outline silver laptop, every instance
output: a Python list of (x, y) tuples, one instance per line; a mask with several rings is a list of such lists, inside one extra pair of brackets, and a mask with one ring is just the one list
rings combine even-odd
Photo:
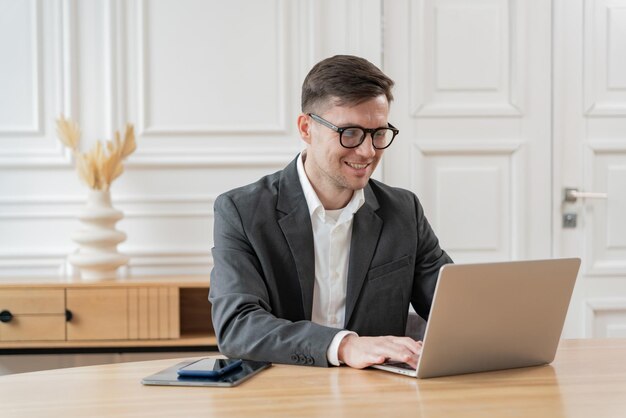
[(372, 367), (420, 378), (424, 378), (523, 367), (552, 363), (555, 356), (580, 264), (580, 258), (541, 260), (478, 264), (450, 264), (441, 268), (429, 320), (427, 324), (422, 351), (416, 371), (405, 364), (388, 363)]

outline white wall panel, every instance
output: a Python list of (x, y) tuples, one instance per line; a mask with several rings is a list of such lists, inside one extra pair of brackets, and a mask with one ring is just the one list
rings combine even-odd
[(80, 1), (73, 3), (70, 9), (75, 15), (70, 15), (71, 23), (75, 29), (72, 44), (74, 50), (77, 69), (75, 79), (77, 95), (75, 108), (70, 116), (77, 120), (82, 130), (81, 149), (88, 150), (97, 139), (110, 139), (115, 129), (119, 129), (118, 122), (114, 115), (117, 104), (113, 92), (114, 86), (117, 80), (114, 75), (117, 52), (114, 45), (111, 41), (111, 36), (118, 28), (114, 13), (116, 2), (107, 0), (93, 0), (88, 2)]
[(621, 164), (612, 164), (607, 167), (607, 195), (614, 196), (614, 198), (606, 201), (607, 209), (607, 234), (606, 245), (607, 249), (620, 249), (625, 252), (624, 256), (626, 257), (626, 219), (623, 214), (626, 214), (626, 197), (623, 192), (626, 191), (626, 157)]
[(607, 19), (608, 25), (608, 74), (607, 87), (610, 89), (626, 89), (626, 53), (623, 51), (626, 51), (626, 3), (623, 3), (619, 6), (610, 8)]
[(168, 216), (161, 215), (141, 216), (131, 216), (120, 222), (119, 227), (128, 234), (134, 234), (139, 238), (133, 240), (133, 244), (122, 244), (121, 249), (125, 251), (139, 251), (146, 252), (150, 251), (163, 252), (193, 253), (200, 250), (210, 254), (211, 240), (207, 238), (212, 236), (212, 216), (200, 214), (181, 213)]
[(626, 55), (624, 51), (626, 47), (626, 0), (585, 0), (584, 47), (584, 103), (587, 116), (611, 116), (626, 115)]
[(502, 116), (519, 116), (522, 112), (523, 104), (524, 75), (526, 23), (526, 4), (512, 0), (483, 0), (470, 2), (455, 0), (417, 0), (410, 3), (410, 80), (412, 85), (411, 110), (414, 117), (447, 117), (467, 115)]
[(40, 108), (42, 104), (42, 99), (40, 86), (41, 68), (41, 62), (40, 23), (39, 19), (40, 9), (38, 2), (33, 0), (18, 2), (6, 0), (1, 0), (0, 7), (0, 51), (6, 52), (7, 56), (13, 59), (3, 59), (0, 69), (0, 113), (0, 135), (5, 135), (11, 133), (40, 133)]
[(587, 300), (586, 305), (586, 337), (599, 338), (626, 338), (626, 299), (614, 298), (595, 298)]
[(295, 127), (297, 67), (289, 63), (298, 62), (296, 43), (302, 43), (298, 36), (303, 35), (293, 19), (303, 10), (300, 5), (282, 0), (266, 0), (253, 2), (245, 0), (231, 2), (186, 0), (153, 2), (138, 1), (126, 9), (128, 23), (126, 45), (129, 52), (126, 73), (129, 87), (127, 101), (129, 119), (136, 121), (139, 135), (145, 139), (131, 163), (137, 165), (179, 166), (184, 164), (213, 166), (262, 165), (278, 168), (285, 165), (301, 147)]
[(302, 80), (313, 64), (334, 53), (361, 54), (380, 66), (382, 59), (381, 1), (257, 0), (215, 1), (174, 0), (0, 0), (0, 55), (6, 58), (0, 71), (0, 93), (0, 276), (55, 274), (65, 267), (64, 258), (76, 248), (69, 236), (80, 227), (76, 217), (86, 198), (86, 188), (77, 178), (70, 154), (56, 138), (55, 119), (62, 113), (79, 121), (83, 134), (81, 148), (88, 151), (97, 139), (108, 139), (128, 121), (136, 125), (138, 149), (125, 164), (125, 172), (112, 187), (113, 205), (127, 214), (117, 227), (129, 236), (119, 248), (132, 257), (127, 272), (134, 274), (207, 274), (211, 267), (213, 203), (217, 195), (276, 171), (291, 161), (302, 146), (295, 126)]
[(583, 221), (585, 234), (586, 272), (591, 276), (609, 276), (617, 274), (626, 274), (626, 220), (623, 215), (626, 211), (626, 198), (624, 194), (626, 187), (626, 148), (614, 142), (606, 142), (590, 141), (588, 149), (587, 168), (589, 183), (585, 189), (607, 193), (608, 199), (587, 199), (584, 203)]
[[(514, 258), (514, 250), (519, 248), (524, 238), (520, 233), (519, 226), (524, 220), (514, 208), (522, 190), (514, 180), (518, 177), (516, 160), (520, 152), (519, 143), (502, 144), (498, 147), (488, 143), (471, 143), (466, 141), (462, 144), (456, 143), (421, 142), (415, 144), (413, 171), (414, 184), (426, 184), (420, 198), (430, 222), (437, 233), (442, 246), (449, 252), (454, 259), (466, 261), (503, 260)], [(419, 173), (416, 167), (421, 167)]]
[(285, 56), (287, 39), (284, 3), (277, 1), (263, 1), (251, 2), (243, 0), (228, 1), (173, 0), (156, 2), (142, 1), (138, 26), (142, 35), (139, 46), (143, 60), (140, 85), (144, 88), (140, 99), (141, 127), (145, 134), (170, 133), (210, 134), (218, 132), (285, 132), (286, 86)]
[(382, 3), (378, 0), (306, 0), (299, 3), (304, 8), (302, 15), (306, 17), (302, 25), (306, 30), (306, 37), (310, 44), (307, 68), (327, 56), (349, 53), (364, 57), (376, 65), (380, 66), (382, 57), (381, 18), (383, 11)]
[(63, 53), (63, 14), (60, 2), (26, 1), (4, 0), (0, 3), (2, 11), (0, 15), (0, 53), (3, 57), (2, 65), (0, 69), (0, 95), (0, 168), (50, 166), (69, 166), (69, 154), (64, 151), (58, 142), (54, 141), (53, 122), (48, 116), (62, 112), (62, 96), (67, 93), (68, 87), (63, 81), (63, 72), (60, 65)]
[[(132, 257), (129, 268), (134, 274), (137, 267), (147, 274), (166, 264), (177, 264), (178, 273), (209, 273), (211, 264), (210, 252), (213, 218), (213, 196), (202, 197), (192, 196), (133, 196), (114, 199), (114, 206), (124, 212), (124, 219), (117, 224), (117, 228), (127, 233), (128, 239), (119, 249)], [(1, 199), (0, 204), (0, 236), (14, 238), (0, 241), (0, 268), (45, 266), (56, 272), (62, 265), (66, 255), (74, 251), (76, 247), (70, 240), (70, 234), (80, 228), (76, 215), (84, 203), (82, 199), (55, 196), (46, 198), (25, 198)], [(59, 241), (66, 243), (59, 246)], [(186, 269), (186, 263), (191, 270)]]
[[(500, 87), (502, 54), (500, 43), (502, 33), (500, 27), (502, 18), (500, 9), (495, 5), (471, 5), (465, 2), (465, 5), (443, 5), (435, 9), (435, 23), (436, 29), (435, 40), (435, 88), (439, 90), (468, 90), (472, 91), (487, 90), (496, 90)], [(463, 71), (458, 70), (463, 67)]]
[[(501, 248), (502, 238), (500, 234), (503, 221), (506, 211), (503, 204), (505, 200), (499, 197), (503, 195), (501, 172), (500, 167), (494, 166), (466, 166), (461, 163), (452, 162), (451, 167), (445, 167), (446, 163), (442, 161), (436, 173), (434, 180), (439, 193), (436, 200), (437, 228), (440, 233), (440, 239), (446, 244), (446, 248), (451, 252), (464, 251), (495, 251)], [(460, 200), (464, 205), (456, 204)]]
[(52, 249), (58, 252), (59, 246), (59, 240), (67, 243), (60, 247), (66, 250), (70, 249), (71, 245), (68, 239), (71, 232), (79, 228), (76, 220), (72, 217), (39, 214), (37, 215), (9, 216), (0, 218), (0, 233), (4, 237), (11, 237), (11, 239), (2, 239), (0, 246), (0, 253), (7, 255), (16, 255), (20, 256), (28, 254), (30, 251), (41, 252), (45, 252)]
[(590, 137), (600, 141), (615, 140), (620, 143), (624, 138), (624, 132), (626, 132), (626, 118), (610, 118), (586, 118), (586, 134)]

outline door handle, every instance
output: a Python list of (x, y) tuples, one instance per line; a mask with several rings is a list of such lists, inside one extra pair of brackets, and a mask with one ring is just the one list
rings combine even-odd
[(595, 192), (582, 192), (575, 188), (564, 188), (564, 202), (575, 202), (579, 199), (607, 199), (608, 197), (607, 193)]

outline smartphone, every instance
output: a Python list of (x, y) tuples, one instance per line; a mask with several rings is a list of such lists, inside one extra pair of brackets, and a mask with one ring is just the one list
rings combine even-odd
[(241, 367), (242, 363), (242, 359), (222, 359), (204, 358), (191, 363), (177, 370), (178, 376), (191, 377), (203, 377), (214, 378), (222, 376)]

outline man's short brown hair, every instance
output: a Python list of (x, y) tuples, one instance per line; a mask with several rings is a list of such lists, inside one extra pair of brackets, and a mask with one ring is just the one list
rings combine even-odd
[(384, 94), (390, 104), (394, 97), (391, 92), (394, 82), (372, 63), (363, 58), (349, 55), (337, 55), (318, 62), (310, 71), (303, 82), (301, 100), (302, 112), (307, 113), (319, 112), (321, 106), (331, 99), (335, 100), (334, 105), (356, 105)]

